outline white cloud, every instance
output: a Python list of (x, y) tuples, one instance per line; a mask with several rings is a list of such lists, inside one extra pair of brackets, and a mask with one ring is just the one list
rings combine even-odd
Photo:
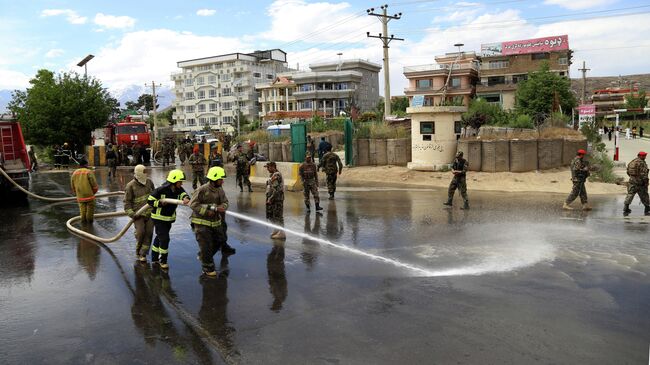
[(101, 13), (97, 13), (94, 19), (95, 24), (105, 28), (118, 29), (131, 28), (135, 25), (136, 19), (128, 16), (118, 16), (108, 15)]
[(617, 0), (545, 0), (544, 3), (546, 5), (557, 5), (564, 8), (572, 10), (576, 10), (599, 7), (610, 4), (615, 2)]
[(212, 16), (216, 14), (216, 10), (212, 9), (201, 9), (196, 12), (196, 14), (199, 16)]
[[(179, 72), (176, 62), (190, 59), (208, 57), (226, 53), (252, 51), (255, 47), (236, 38), (230, 38), (211, 36), (200, 36), (189, 33), (183, 33), (165, 29), (154, 29), (154, 30), (125, 33), (120, 39), (104, 47), (95, 53), (96, 57), (88, 64), (88, 73), (99, 78), (107, 86), (112, 89), (149, 83), (153, 80), (169, 85), (172, 83), (170, 79), (171, 73)], [(75, 63), (71, 62), (68, 66), (70, 70), (79, 71)]]
[(55, 48), (48, 51), (45, 55), (46, 58), (55, 58), (60, 56), (64, 54), (64, 50), (62, 49)]
[(9, 89), (9, 90), (18, 89), (25, 89), (29, 84), (30, 76), (27, 75), (21, 72), (5, 69), (0, 68), (0, 90)]
[(41, 17), (59, 16), (61, 15), (65, 16), (67, 21), (72, 24), (85, 24), (87, 21), (87, 17), (79, 16), (74, 10), (68, 9), (46, 9), (41, 12)]

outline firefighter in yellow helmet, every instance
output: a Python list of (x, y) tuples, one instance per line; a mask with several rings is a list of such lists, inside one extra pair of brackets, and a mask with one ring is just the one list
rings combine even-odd
[(217, 166), (210, 168), (206, 176), (209, 181), (195, 190), (193, 197), (190, 202), (190, 207), (193, 212), (191, 218), (192, 226), (200, 249), (199, 258), (201, 261), (203, 273), (208, 277), (213, 277), (217, 276), (213, 257), (225, 242), (225, 235), (224, 228), (222, 224), (224, 214), (228, 206), (228, 200), (222, 187), (223, 181), (226, 175), (225, 170), (221, 167)]
[(164, 269), (168, 269), (168, 249), (170, 241), (169, 233), (172, 225), (176, 218), (176, 210), (177, 206), (174, 204), (167, 204), (159, 200), (165, 198), (182, 200), (185, 205), (189, 204), (190, 198), (181, 185), (186, 180), (184, 171), (176, 169), (169, 172), (166, 182), (152, 192), (149, 196), (147, 202), (153, 209), (151, 215), (154, 225), (156, 235), (151, 250), (151, 260), (153, 264), (160, 264), (160, 268)]

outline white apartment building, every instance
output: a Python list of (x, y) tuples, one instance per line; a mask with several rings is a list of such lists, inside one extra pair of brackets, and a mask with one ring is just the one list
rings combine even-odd
[(274, 49), (249, 53), (235, 53), (177, 62), (177, 66), (183, 71), (171, 75), (174, 85), (175, 98), (173, 105), (176, 109), (173, 117), (175, 124), (172, 129), (176, 132), (190, 132), (204, 130), (207, 124), (212, 130), (219, 131), (232, 132), (237, 130), (238, 112), (242, 119), (252, 120), (259, 118), (259, 110), (258, 93), (255, 88), (256, 83), (272, 82), (278, 73), (288, 71), (285, 52), (279, 49)]

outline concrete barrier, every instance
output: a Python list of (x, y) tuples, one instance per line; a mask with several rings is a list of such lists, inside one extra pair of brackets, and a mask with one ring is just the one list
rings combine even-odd
[(356, 164), (356, 166), (368, 166), (370, 163), (369, 148), (370, 140), (368, 139), (357, 139), (358, 154)]
[[(282, 175), (285, 187), (289, 191), (302, 191), (303, 187), (302, 182), (298, 174), (299, 167), (300, 163), (286, 162), (276, 162), (277, 169)], [(269, 176), (269, 174), (265, 167), (266, 162), (260, 162), (251, 166), (250, 179), (252, 184), (265, 186)]]
[(556, 168), (562, 166), (563, 161), (562, 157), (563, 151), (563, 139), (539, 139), (537, 148), (538, 160), (538, 169), (542, 170)]
[(587, 140), (570, 140), (566, 139), (563, 141), (562, 164), (565, 166), (570, 165), (571, 162), (576, 155), (578, 150), (581, 149), (587, 150)]
[(359, 152), (358, 145), (358, 140), (356, 139), (352, 139), (352, 148), (353, 156), (352, 165), (355, 166), (359, 166), (358, 163), (358, 150)]
[(290, 162), (293, 160), (291, 152), (291, 147), (292, 147), (290, 143), (283, 143), (281, 144), (282, 148), (282, 161), (285, 162)]
[(536, 170), (538, 167), (538, 161), (537, 159), (538, 155), (537, 150), (538, 144), (537, 140), (520, 140), (516, 139), (510, 141), (510, 172), (523, 172)]
[[(491, 141), (482, 141), (481, 148), (481, 171), (492, 172), (499, 172), (508, 171), (510, 165), (509, 144), (507, 140), (495, 140)], [(472, 168), (472, 164), (469, 159), (470, 164), (470, 168)]]
[(405, 166), (409, 161), (407, 153), (411, 149), (410, 145), (410, 141), (407, 139), (386, 139), (387, 165), (396, 165)]
[(282, 160), (282, 144), (279, 142), (270, 142), (269, 145), (269, 155), (268, 157), (269, 161), (275, 161), (277, 162)]
[(374, 166), (378, 166), (387, 165), (386, 139), (369, 139), (369, 164)]
[(259, 143), (259, 153), (266, 157), (268, 160), (269, 156), (269, 143)]
[(482, 167), (482, 141), (478, 140), (460, 140), (458, 144), (458, 151), (463, 151), (464, 157), (468, 162), (470, 171), (481, 171)]
[(107, 166), (106, 157), (106, 146), (86, 146), (85, 150), (86, 158), (88, 162), (89, 166)]

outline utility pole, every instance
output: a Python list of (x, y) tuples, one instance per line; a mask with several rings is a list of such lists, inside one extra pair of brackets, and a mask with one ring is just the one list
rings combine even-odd
[(578, 70), (582, 72), (582, 95), (581, 104), (585, 104), (586, 102), (586, 72), (590, 70), (586, 68), (586, 63), (587, 62), (583, 61), (583, 67), (580, 69)]
[[(154, 141), (158, 141), (157, 118), (157, 103), (156, 86), (160, 87), (163, 85), (159, 84), (156, 85), (155, 81), (151, 81), (152, 93), (152, 99), (153, 107), (152, 105), (153, 115), (153, 123)], [(148, 87), (147, 83), (144, 87)]]
[(383, 5), (379, 8), (382, 10), (382, 14), (374, 13), (374, 8), (367, 9), (368, 15), (378, 17), (382, 24), (382, 32), (378, 36), (370, 35), (370, 32), (367, 32), (367, 37), (372, 38), (377, 38), (381, 40), (383, 45), (383, 58), (385, 99), (384, 112), (384, 119), (391, 114), (391, 100), (390, 91), (389, 52), (388, 54), (389, 43), (393, 40), (405, 41), (403, 38), (397, 38), (392, 35), (388, 36), (388, 22), (393, 19), (398, 20), (402, 17), (402, 13), (391, 15), (387, 15), (387, 11), (388, 5)]

